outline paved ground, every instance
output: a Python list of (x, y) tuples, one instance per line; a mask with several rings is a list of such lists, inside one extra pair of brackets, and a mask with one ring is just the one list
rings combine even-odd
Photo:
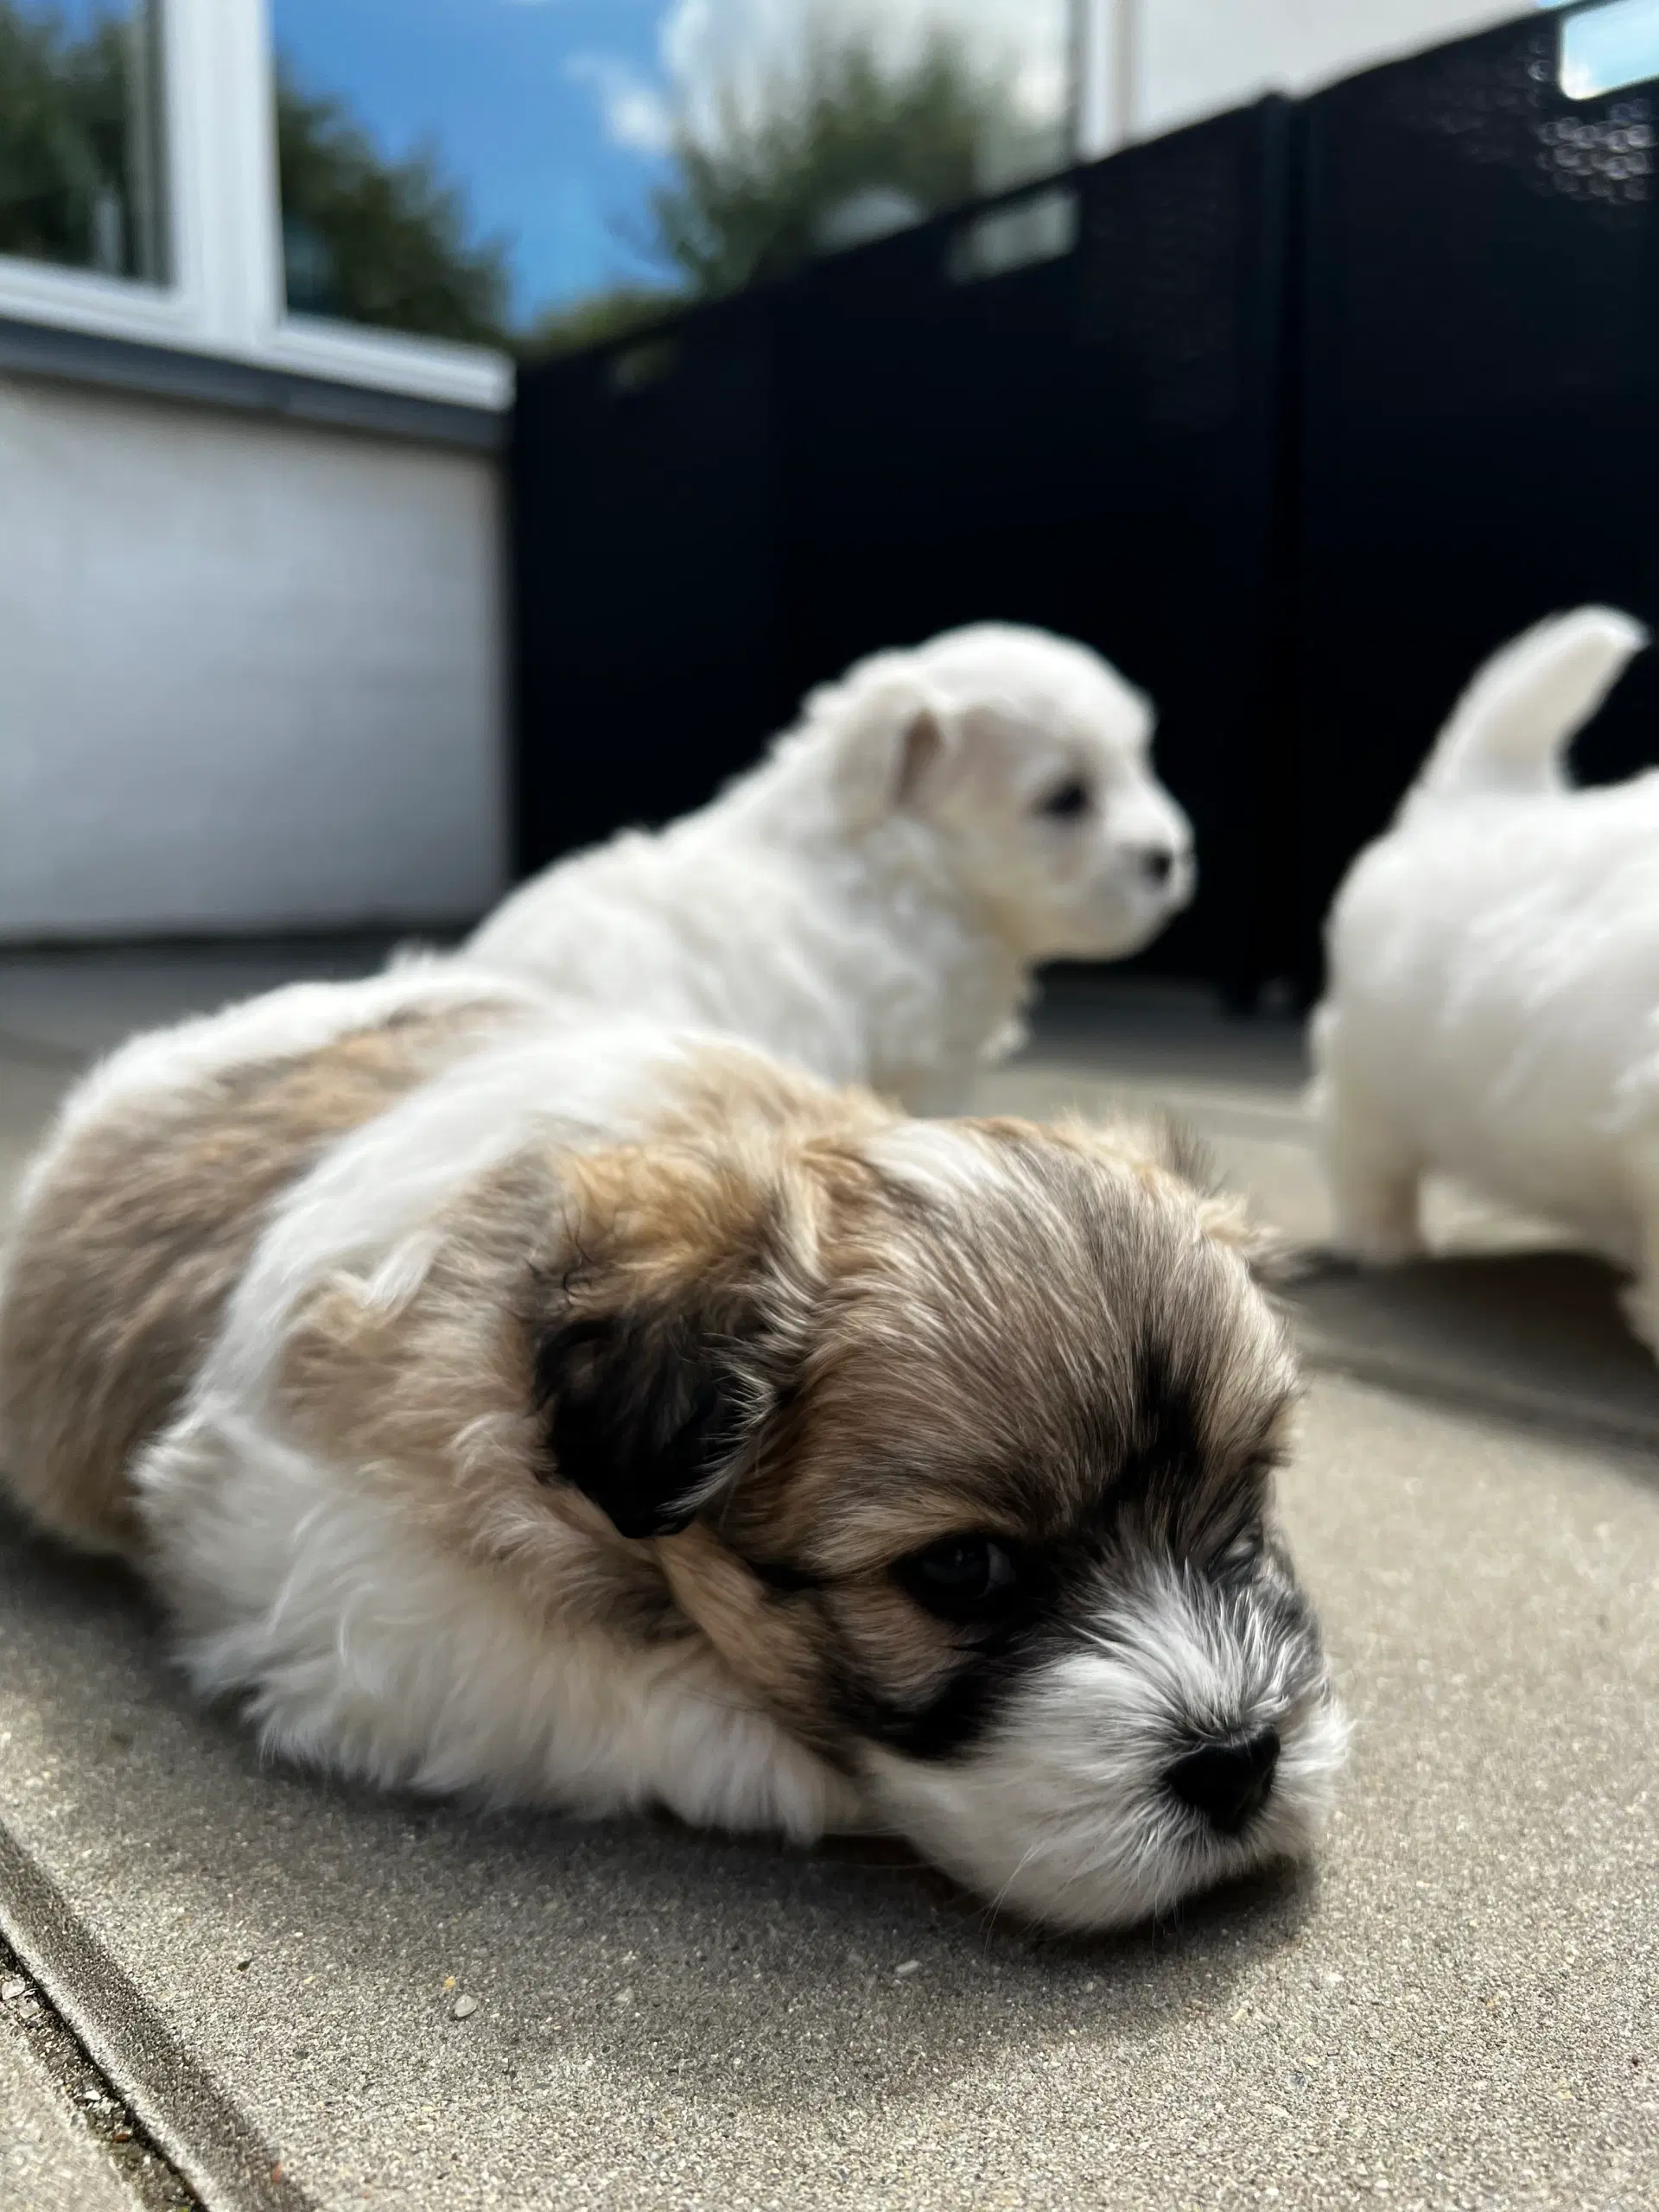
[[(489, 1819), (362, 1796), (259, 1765), (229, 1719), (194, 1712), (165, 1669), (147, 1609), (119, 1576), (67, 1563), (0, 1528), (0, 1924), (50, 2005), (26, 2028), (0, 2017), (0, 2203), (31, 2209), (179, 2202), (167, 2165), (210, 2204), (657, 2208), (1338, 2205), (1641, 2207), (1659, 2197), (1659, 2040), (1655, 2037), (1659, 1738), (1659, 1382), (1619, 1332), (1605, 1276), (1446, 1194), (1435, 1219), (1461, 1255), (1382, 1287), (1325, 1269), (1300, 1291), (1317, 1371), (1286, 1504), (1306, 1573), (1322, 1600), (1356, 1726), (1352, 1780), (1322, 1866), (1192, 1907), (1171, 1928), (1100, 1945), (1039, 1943), (985, 1918), (899, 1853), (847, 1847), (810, 1854), (709, 1840), (661, 1825)], [(986, 1100), (1033, 1109), (1172, 1092), (1223, 1159), (1304, 1239), (1318, 1238), (1321, 1197), (1294, 1109), (1300, 1061), (1289, 1027), (1220, 1025), (1189, 999), (1117, 988), (1072, 993), (1025, 1065), (988, 1081)], [(0, 1174), (77, 1058), (121, 1025), (230, 987), (229, 975), (134, 961), (118, 971), (0, 969)], [(126, 2145), (73, 2086), (66, 2050), (131, 2123)]]
[(60, 2205), (77, 2207), (79, 2212), (123, 2212), (131, 2201), (99, 2142), (82, 2120), (74, 2102), (30, 2050), (26, 2040), (29, 2022), (11, 2018), (26, 2009), (20, 1997), (7, 2002), (0, 2012), (0, 2202), (11, 2206)]

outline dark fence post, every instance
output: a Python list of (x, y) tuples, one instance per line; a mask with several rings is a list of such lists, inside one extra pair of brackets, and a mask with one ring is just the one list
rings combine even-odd
[(630, 342), (526, 370), (521, 378), (512, 455), (516, 759), (516, 853), (521, 874), (633, 822), (661, 822), (699, 803), (755, 753), (792, 703), (779, 686), (774, 448), (773, 298), (760, 293), (688, 315)]

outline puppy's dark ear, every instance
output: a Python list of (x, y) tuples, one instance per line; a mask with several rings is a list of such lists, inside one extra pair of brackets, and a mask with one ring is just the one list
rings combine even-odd
[(750, 1402), (732, 1365), (732, 1347), (703, 1333), (690, 1316), (627, 1312), (574, 1318), (553, 1328), (540, 1340), (535, 1357), (535, 1392), (550, 1450), (550, 1479), (572, 1483), (602, 1509), (625, 1538), (645, 1538), (684, 1528), (715, 1492), (741, 1445)]

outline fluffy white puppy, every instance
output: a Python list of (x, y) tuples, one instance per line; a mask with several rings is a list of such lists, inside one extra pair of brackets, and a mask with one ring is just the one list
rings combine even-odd
[(594, 1005), (705, 1025), (767, 1046), (832, 1081), (862, 1081), (925, 1113), (959, 1107), (976, 1065), (1015, 1044), (1033, 965), (1053, 957), (1120, 957), (1146, 944), (1192, 897), (1195, 879), (1189, 823), (1149, 766), (1150, 702), (1090, 650), (1032, 629), (984, 624), (944, 634), (915, 650), (880, 653), (808, 698), (800, 724), (709, 805), (655, 835), (632, 831), (552, 867), (514, 893), (472, 937), (461, 957)]
[(656, 1802), (692, 1821), (811, 1837), (836, 1824), (895, 1829), (988, 1897), (1065, 1927), (1111, 1925), (1313, 1844), (1344, 1742), (1319, 1632), (1274, 1520), (1272, 1484), (1296, 1380), (1283, 1328), (1251, 1281), (1239, 1220), (1133, 1132), (906, 1119), (866, 1091), (830, 1089), (746, 1046), (635, 1020), (546, 1025), (531, 995), (430, 966), (360, 984), (302, 987), (127, 1047), (73, 1096), (29, 1177), (0, 1293), (0, 1470), (17, 1503), (68, 1540), (129, 1554), (168, 1606), (181, 1656), (203, 1693), (236, 1697), (270, 1747), (381, 1783), (607, 1812)]
[(1314, 1016), (1315, 1103), (1327, 1151), (1339, 1248), (1365, 1262), (1398, 1262), (1420, 1249), (1419, 1185), (1425, 1173), (1442, 1172), (1497, 1198), (1566, 1224), (1589, 1247), (1637, 1273), (1626, 1311), (1644, 1341), (1659, 1351), (1659, 773), (1603, 788), (1569, 788), (1561, 754), (1646, 638), (1639, 624), (1617, 610), (1589, 607), (1546, 620), (1510, 644), (1482, 668), (1459, 703), (1389, 831), (1357, 859), (1327, 921), (1329, 995)]

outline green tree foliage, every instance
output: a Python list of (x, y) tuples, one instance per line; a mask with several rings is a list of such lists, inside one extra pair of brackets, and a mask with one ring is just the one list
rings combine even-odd
[(517, 340), (517, 349), (526, 358), (577, 352), (627, 336), (663, 320), (685, 302), (683, 291), (663, 286), (620, 284), (581, 296), (569, 304), (543, 311)]
[(134, 219), (135, 176), (134, 94), (130, 72), (143, 60), (144, 24), (105, 18), (76, 38), (60, 18), (30, 12), (0, 0), (0, 252), (122, 274), (142, 274), (143, 228)]
[(908, 62), (887, 62), (868, 38), (833, 34), (821, 25), (810, 31), (801, 61), (775, 73), (760, 98), (741, 99), (730, 88), (719, 98), (712, 131), (681, 120), (672, 143), (677, 174), (651, 197), (652, 248), (693, 295), (705, 296), (786, 273), (823, 248), (842, 212), (857, 199), (881, 193), (923, 214), (944, 210), (974, 196), (988, 147), (1010, 131), (1007, 97), (990, 76), (977, 70), (957, 42), (937, 30)]
[(432, 149), (419, 149), (404, 161), (387, 161), (338, 99), (302, 92), (279, 71), (277, 130), (289, 307), (404, 332), (492, 345), (508, 343), (509, 278), (505, 245), (499, 240), (470, 241), (464, 195), (442, 178)]
[(1001, 85), (943, 30), (937, 30), (909, 61), (889, 61), (868, 37), (831, 29), (821, 20), (809, 33), (802, 55), (745, 98), (732, 86), (716, 95), (711, 127), (682, 112), (671, 137), (672, 175), (652, 193), (640, 250), (666, 271), (669, 288), (618, 285), (543, 318), (524, 340), (526, 353), (567, 351), (617, 337), (659, 319), (679, 301), (718, 296), (791, 270), (832, 244), (849, 242), (880, 205), (912, 220), (972, 199), (993, 166), (1016, 166), (1026, 130)]

